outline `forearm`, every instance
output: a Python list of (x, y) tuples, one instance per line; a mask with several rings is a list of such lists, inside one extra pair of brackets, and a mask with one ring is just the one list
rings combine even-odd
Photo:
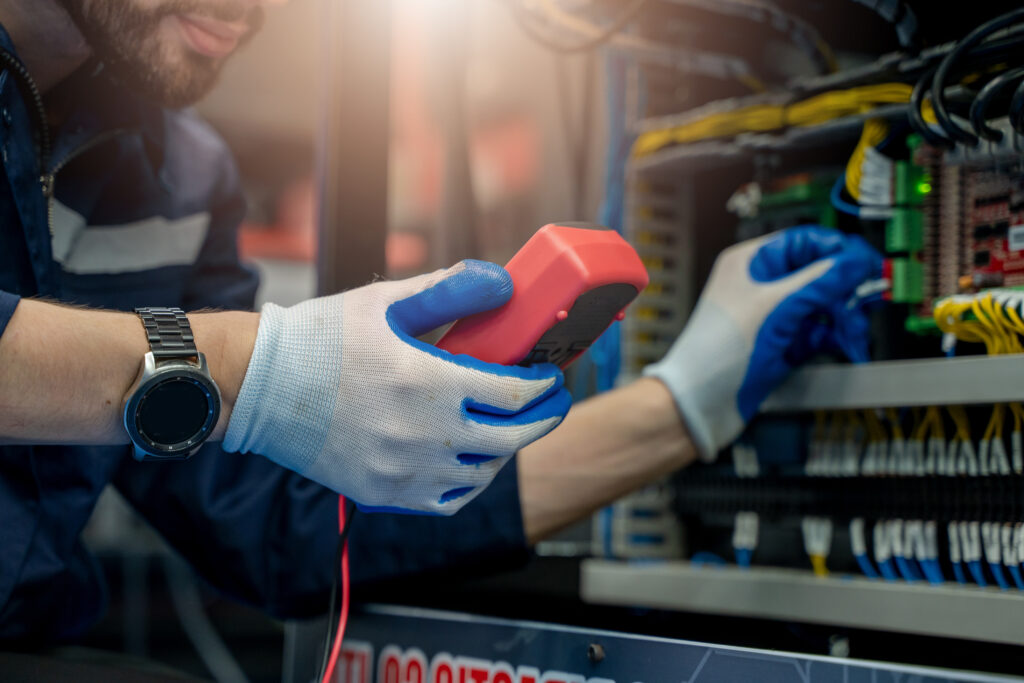
[[(0, 340), (0, 443), (127, 444), (121, 413), (124, 397), (137, 378), (148, 347), (142, 325), (134, 314), (73, 308), (34, 300), (22, 300)], [(223, 405), (221, 417), (213, 437), (218, 440), (222, 436), (251, 354), (260, 316), (254, 313), (227, 312), (189, 315), (198, 349), (205, 353), (214, 378), (222, 394)]]
[(696, 457), (696, 451), (666, 387), (656, 379), (641, 379), (621, 389), (601, 395), (575, 406), (560, 426), (545, 437), (522, 449), (518, 455), (520, 497), (526, 537), (532, 545), (627, 493), (692, 462)]

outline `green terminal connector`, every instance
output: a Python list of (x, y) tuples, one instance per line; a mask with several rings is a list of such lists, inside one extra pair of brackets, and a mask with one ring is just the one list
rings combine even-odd
[(906, 161), (897, 161), (894, 166), (894, 184), (893, 188), (894, 202), (897, 206), (915, 206), (920, 204), (925, 196), (931, 191), (931, 185), (925, 171), (920, 167)]
[(910, 316), (905, 321), (905, 329), (912, 334), (924, 335), (925, 334), (936, 334), (941, 333), (934, 318), (929, 316)]
[(921, 250), (923, 246), (923, 217), (921, 211), (914, 209), (901, 208), (895, 209), (892, 216), (887, 223), (885, 237), (885, 250), (890, 253), (913, 252)]
[(891, 259), (892, 286), (891, 288), (892, 302), (897, 303), (911, 304), (923, 302), (923, 266), (919, 260), (905, 258)]

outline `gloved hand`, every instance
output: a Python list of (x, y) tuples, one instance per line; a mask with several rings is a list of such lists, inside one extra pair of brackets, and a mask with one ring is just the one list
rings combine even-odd
[(263, 307), (255, 348), (225, 435), (224, 450), (259, 453), (346, 496), (364, 508), (452, 514), (481, 492), (516, 451), (555, 428), (572, 403), (557, 366), (511, 367), (489, 364), (464, 355), (452, 355), (415, 338), (452, 320), (503, 305), (512, 294), (512, 281), (503, 267), (479, 261), (463, 261), (452, 268), (401, 281), (379, 282), (341, 294), (310, 300), (286, 309), (269, 303)]
[[(816, 325), (808, 325), (814, 315), (864, 316), (860, 307), (846, 307), (860, 284), (881, 274), (881, 256), (861, 238), (820, 227), (798, 227), (735, 245), (724, 251), (715, 262), (708, 282), (683, 333), (662, 360), (645, 368), (645, 374), (660, 379), (669, 389), (703, 459), (710, 460), (737, 437), (765, 399), (791, 371), (798, 361), (831, 338)], [(840, 320), (834, 330), (865, 330), (867, 326)]]

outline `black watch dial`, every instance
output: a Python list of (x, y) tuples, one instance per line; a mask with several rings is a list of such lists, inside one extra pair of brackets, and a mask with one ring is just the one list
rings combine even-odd
[(148, 440), (156, 444), (173, 445), (187, 442), (204, 433), (212, 408), (212, 398), (207, 388), (197, 381), (187, 377), (178, 377), (168, 379), (154, 386), (141, 398), (138, 409), (137, 422), (140, 434)]

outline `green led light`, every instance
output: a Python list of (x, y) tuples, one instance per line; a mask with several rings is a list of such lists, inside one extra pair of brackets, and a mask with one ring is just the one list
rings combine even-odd
[(917, 183), (915, 187), (917, 192), (922, 195), (930, 193), (932, 189), (932, 185), (927, 180), (922, 180)]

